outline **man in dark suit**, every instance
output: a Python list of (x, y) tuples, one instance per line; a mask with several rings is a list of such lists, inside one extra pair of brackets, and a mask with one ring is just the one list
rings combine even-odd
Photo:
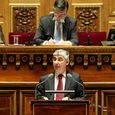
[(2, 30), (2, 26), (0, 24), (0, 44), (5, 44), (5, 42), (4, 35)]
[(77, 45), (78, 41), (76, 26), (76, 22), (72, 17), (68, 16), (67, 17), (68, 6), (69, 8), (68, 1), (66, 0), (55, 0), (54, 5), (54, 13), (50, 14), (51, 15), (41, 17), (40, 20), (39, 26), (35, 34), (34, 41), (35, 44), (40, 45)]
[[(85, 96), (85, 91), (82, 80), (80, 79), (80, 75), (77, 73), (72, 72), (67, 70), (66, 67), (69, 63), (69, 52), (65, 50), (61, 49), (57, 50), (53, 53), (53, 60), (54, 72), (49, 74), (42, 77), (41, 76), (40, 82), (36, 85), (36, 89), (35, 94), (36, 99), (41, 100), (39, 99), (48, 100), (63, 100), (80, 99), (85, 99), (86, 95)], [(47, 93), (46, 90), (51, 91), (51, 90), (54, 91), (74, 91), (72, 92), (56, 93)], [(61, 77), (61, 81), (60, 79)]]

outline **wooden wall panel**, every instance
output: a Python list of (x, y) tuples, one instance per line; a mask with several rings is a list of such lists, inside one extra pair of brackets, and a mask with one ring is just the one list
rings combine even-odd
[(86, 90), (88, 99), (90, 102), (90, 111), (89, 115), (98, 115), (98, 90)]
[(16, 115), (17, 114), (16, 111), (17, 113), (16, 109), (17, 110), (16, 106), (17, 108), (16, 103), (16, 91), (14, 90), (15, 91), (11, 90), (0, 90), (0, 114), (3, 115)]
[[(0, 115), (31, 115), (30, 104), (32, 102), (30, 101), (35, 99), (35, 85), (38, 83), (36, 82), (0, 82), (0, 113), (5, 113)], [(88, 82), (90, 83), (85, 83), (85, 87), (87, 94), (87, 96), (90, 102), (90, 115), (113, 115), (115, 114), (110, 114), (113, 112), (115, 112), (115, 107), (114, 109), (115, 103), (114, 99), (115, 97), (115, 90), (114, 92), (115, 87), (115, 83), (112, 84), (110, 83), (107, 84), (103, 82), (104, 83), (92, 83)], [(103, 113), (105, 114), (100, 114), (100, 111), (105, 112), (108, 108), (108, 107), (110, 108), (108, 112), (112, 112), (110, 113), (109, 114)], [(102, 92), (101, 95), (100, 97), (100, 92)]]
[(100, 115), (115, 115), (115, 90), (102, 90), (102, 114)]
[[(17, 81), (18, 82), (22, 81), (23, 82), (37, 82), (40, 78), (42, 76), (51, 72), (53, 72), (53, 67), (49, 65), (47, 69), (45, 70), (43, 70), (42, 66), (35, 66), (33, 70), (30, 70), (28, 66), (21, 66), (20, 70), (16, 70), (15, 67), (15, 65), (12, 66), (10, 65), (9, 64), (6, 70), (0, 69), (0, 81), (13, 82)], [(73, 71), (79, 73), (84, 82), (111, 82), (115, 81), (115, 70), (112, 70), (110, 66), (106, 66), (102, 67), (102, 70), (101, 71), (97, 70), (96, 66), (89, 66), (87, 70), (84, 70), (83, 66), (77, 65), (76, 65), (75, 69), (71, 71)]]
[(31, 115), (31, 111), (29, 110), (31, 110), (31, 106), (30, 105), (32, 100), (35, 100), (35, 95), (34, 90), (20, 90), (20, 115)]

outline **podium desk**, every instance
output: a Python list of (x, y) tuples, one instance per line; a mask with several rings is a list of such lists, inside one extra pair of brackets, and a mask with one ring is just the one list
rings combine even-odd
[(83, 100), (75, 101), (77, 100), (65, 101), (39, 101), (33, 100), (35, 101), (31, 101), (31, 115), (89, 115), (89, 101), (87, 100)]

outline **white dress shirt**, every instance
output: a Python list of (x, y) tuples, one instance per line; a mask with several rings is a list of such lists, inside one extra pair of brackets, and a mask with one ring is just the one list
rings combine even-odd
[[(54, 82), (54, 89), (56, 92), (58, 84), (59, 79), (58, 81), (58, 75), (55, 75)], [(62, 79), (63, 85), (63, 91), (65, 88), (66, 76), (66, 72), (64, 72), (63, 75)], [(54, 94), (54, 101), (56, 98), (56, 94)]]

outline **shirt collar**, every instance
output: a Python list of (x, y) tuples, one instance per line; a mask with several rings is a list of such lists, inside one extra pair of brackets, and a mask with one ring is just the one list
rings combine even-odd
[[(56, 21), (56, 17), (54, 16), (52, 20), (55, 21)], [(65, 20), (60, 20), (61, 23), (65, 23)]]
[[(66, 78), (66, 70), (63, 74), (63, 77)], [(55, 77), (58, 78), (58, 76), (59, 75), (55, 74)]]

